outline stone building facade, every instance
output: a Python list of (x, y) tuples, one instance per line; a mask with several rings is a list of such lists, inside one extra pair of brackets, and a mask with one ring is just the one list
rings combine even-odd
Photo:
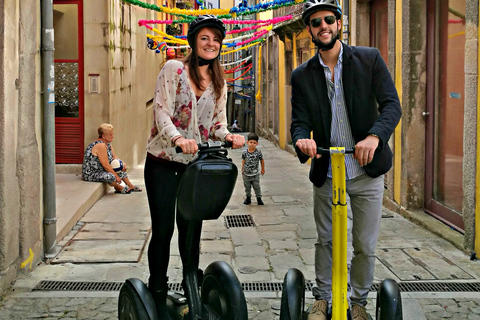
[[(479, 5), (477, 0), (342, 0), (343, 16), (343, 41), (352, 45), (377, 47), (390, 70), (402, 103), (403, 117), (389, 142), (394, 153), (394, 166), (386, 176), (385, 204), (392, 209), (424, 222), (423, 217), (432, 217), (458, 232), (463, 238), (462, 248), (466, 251), (480, 251), (480, 223), (480, 212), (478, 204), (480, 196), (477, 186), (480, 178), (477, 139), (480, 128), (478, 123), (479, 93)], [(266, 43), (262, 45), (262, 55), (260, 65), (260, 80), (256, 84), (256, 91), (263, 93), (260, 101), (256, 101), (256, 131), (277, 142), (279, 146), (293, 152), (289, 131), (291, 107), (290, 102), (290, 76), (293, 69), (317, 53), (301, 17), (303, 3), (296, 6), (275, 10), (272, 17), (293, 14), (291, 20), (276, 27)]]
[[(85, 147), (97, 137), (97, 128), (102, 122), (112, 123), (115, 129), (114, 147), (117, 155), (130, 165), (136, 165), (144, 159), (146, 142), (151, 128), (153, 96), (156, 78), (165, 58), (161, 52), (157, 54), (146, 47), (146, 28), (138, 26), (138, 19), (165, 19), (166, 15), (131, 5), (120, 0), (99, 1), (95, 0), (53, 0), (53, 25), (55, 36), (55, 113), (55, 146), (57, 158), (56, 172), (79, 172)], [(22, 272), (28, 272), (30, 266), (28, 258), (32, 257), (32, 269), (44, 256), (44, 204), (45, 192), (42, 159), (46, 151), (41, 131), (47, 126), (43, 121), (44, 107), (42, 100), (42, 18), (42, 1), (27, 1), (14, 0), (0, 2), (0, 204), (0, 294)], [(150, 4), (164, 5), (156, 0), (146, 0)], [(70, 145), (74, 145), (73, 151), (67, 149)], [(61, 154), (68, 160), (62, 161)], [(169, 6), (176, 5), (170, 0)]]

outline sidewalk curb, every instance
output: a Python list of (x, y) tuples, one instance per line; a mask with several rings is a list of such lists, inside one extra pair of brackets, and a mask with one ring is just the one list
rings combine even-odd
[(399, 214), (410, 221), (438, 236), (446, 240), (463, 252), (469, 256), (470, 252), (464, 245), (464, 236), (459, 232), (450, 227), (419, 209), (415, 210), (408, 210), (402, 206), (396, 203), (392, 200), (384, 197), (383, 202), (383, 207)]

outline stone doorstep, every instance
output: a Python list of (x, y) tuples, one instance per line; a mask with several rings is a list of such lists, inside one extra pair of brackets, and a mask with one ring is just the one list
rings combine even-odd
[(56, 211), (57, 223), (56, 227), (57, 231), (56, 241), (59, 242), (68, 234), (75, 225), (94, 204), (108, 191), (109, 187), (106, 183), (96, 183), (81, 181), (81, 177), (73, 175), (73, 178), (56, 182), (57, 198), (62, 189), (62, 184), (68, 183), (75, 185), (75, 192), (65, 198), (64, 202), (57, 206)]
[(411, 211), (404, 208), (388, 198), (384, 197), (383, 202), (383, 207), (401, 215), (401, 216), (419, 226), (431, 232), (437, 236), (446, 240), (456, 247), (456, 248), (469, 255), (470, 253), (464, 246), (464, 236), (460, 233), (452, 229), (448, 226), (439, 220), (422, 211)]

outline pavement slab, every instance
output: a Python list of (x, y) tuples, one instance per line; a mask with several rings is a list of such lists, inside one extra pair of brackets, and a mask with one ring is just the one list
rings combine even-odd
[(94, 263), (117, 262), (138, 262), (145, 246), (145, 240), (95, 240), (79, 241), (75, 240), (70, 242), (62, 251), (59, 255), (52, 260), (51, 264), (66, 263)]
[(230, 229), (231, 237), (232, 242), (234, 246), (249, 245), (258, 245), (262, 244), (262, 241), (256, 228), (250, 227), (252, 228), (232, 228)]
[(265, 257), (239, 257), (234, 259), (234, 265), (237, 269), (248, 267), (246, 268), (251, 268), (257, 270), (266, 271), (270, 269), (270, 265), (268, 259)]

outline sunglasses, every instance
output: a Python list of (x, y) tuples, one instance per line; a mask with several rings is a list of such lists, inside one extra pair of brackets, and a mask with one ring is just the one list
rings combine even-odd
[(310, 25), (313, 27), (318, 27), (322, 24), (322, 20), (323, 20), (327, 23), (325, 24), (331, 25), (335, 23), (336, 19), (337, 18), (333, 15), (329, 16), (327, 16), (323, 18), (317, 18), (310, 20)]

